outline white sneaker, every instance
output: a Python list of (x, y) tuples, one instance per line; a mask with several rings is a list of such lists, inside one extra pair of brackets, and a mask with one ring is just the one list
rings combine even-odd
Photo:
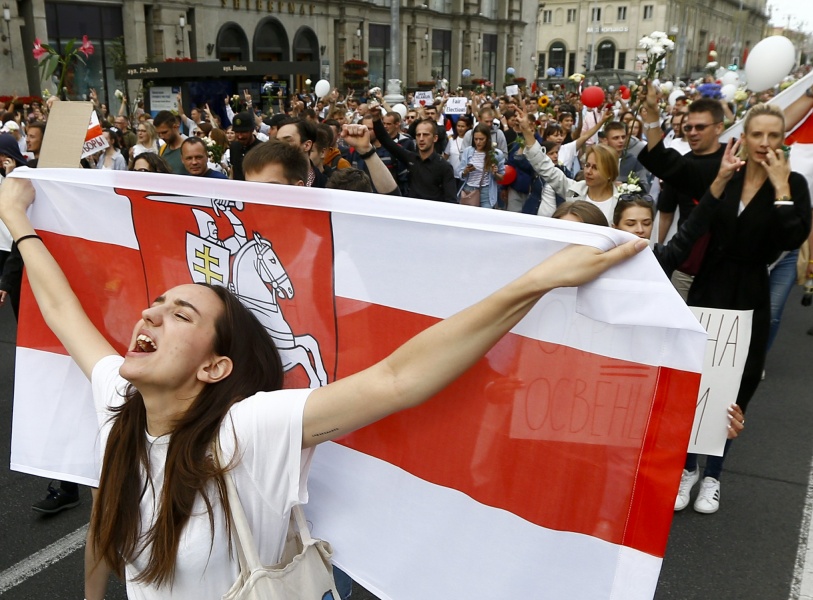
[(707, 514), (715, 513), (719, 509), (720, 493), (720, 482), (712, 477), (706, 477), (702, 480), (700, 489), (696, 500), (694, 504), (694, 510), (700, 513)]
[(680, 511), (686, 508), (690, 501), (691, 490), (697, 482), (699, 478), (699, 468), (691, 472), (684, 469), (682, 475), (679, 489), (675, 504), (674, 511)]

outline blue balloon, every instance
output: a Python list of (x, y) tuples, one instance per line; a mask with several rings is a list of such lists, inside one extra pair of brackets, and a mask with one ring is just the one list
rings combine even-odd
[(508, 67), (506, 72), (507, 72), (508, 75), (514, 75), (515, 73), (515, 69), (512, 67)]
[(546, 74), (550, 77), (555, 76), (556, 74), (556, 69), (552, 67), (551, 67), (546, 70)]
[(465, 77), (470, 77), (471, 75), (471, 71), (468, 69), (464, 69), (462, 72), (462, 76)]

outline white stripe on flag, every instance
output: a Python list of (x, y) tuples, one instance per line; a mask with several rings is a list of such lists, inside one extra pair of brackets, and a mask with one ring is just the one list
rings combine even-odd
[[(561, 242), (420, 223), (370, 218), (356, 215), (334, 214), (332, 220), (334, 236), (337, 296), (441, 318), (450, 316), (506, 284), (564, 246)], [(600, 280), (578, 289), (558, 289), (546, 296), (513, 331), (520, 335), (633, 362), (700, 372), (703, 361), (703, 348), (696, 339), (706, 340), (706, 335), (662, 271), (651, 252), (646, 251), (614, 269)], [(600, 237), (582, 229), (574, 232), (573, 242), (598, 245)], [(483, 262), (494, 261), (494, 255), (503, 257), (501, 270), (488, 269), (489, 277), (484, 277)], [(664, 328), (664, 314), (669, 314), (671, 328)], [(399, 269), (391, 268), (395, 256)], [(556, 221), (545, 219), (544, 226)]]
[(31, 218), (38, 229), (84, 239), (136, 249), (138, 245), (132, 221), (132, 213), (129, 199), (119, 195), (111, 188), (103, 188), (98, 186), (64, 185), (56, 181), (37, 180), (33, 183), (38, 190), (37, 201), (31, 207)]
[[(90, 383), (73, 360), (65, 355), (19, 347), (16, 353), (15, 398), (26, 398), (27, 402), (15, 402), (13, 416), (11, 470), (52, 478), (62, 478), (91, 486), (98, 486), (100, 451), (98, 444), (98, 420), (93, 403)], [(25, 375), (33, 373), (47, 373), (49, 377), (35, 378)]]
[[(662, 562), (659, 558), (587, 535), (545, 529), (508, 512), (478, 503), (470, 497), (452, 489), (431, 484), (385, 462), (334, 443), (322, 444), (314, 455), (309, 482), (310, 501), (306, 508), (308, 520), (314, 522), (314, 536), (343, 542), (334, 546), (336, 565), (354, 564), (353, 577), (382, 600), (472, 598), (623, 598), (627, 600), (650, 600)], [(396, 572), (400, 574), (397, 590), (385, 593), (378, 582), (393, 580)], [(357, 523), (366, 523), (364, 530), (357, 528)], [(370, 532), (381, 532), (380, 537), (370, 536)], [(420, 543), (431, 538), (432, 544)]]

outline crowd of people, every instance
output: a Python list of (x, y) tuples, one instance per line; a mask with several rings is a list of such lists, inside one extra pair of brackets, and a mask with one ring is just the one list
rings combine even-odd
[[(733, 113), (723, 100), (686, 95), (667, 102), (656, 86), (647, 85), (634, 103), (628, 103), (619, 91), (607, 90), (608, 103), (593, 109), (583, 106), (577, 92), (509, 96), (467, 91), (467, 114), (446, 114), (450, 94), (440, 91), (433, 102), (419, 104), (409, 95), (404, 106), (389, 106), (377, 88), (361, 97), (335, 90), (322, 99), (304, 92), (289, 102), (279, 98), (265, 114), (255, 108), (251, 94), (226, 98), (221, 106), (192, 106), (187, 116), (183, 97), (178, 96), (178, 114), (164, 110), (152, 116), (140, 109), (128, 113), (125, 97), (120, 114), (111, 117), (97, 104), (109, 147), (82, 163), (85, 168), (114, 169), (350, 190), (467, 205), (473, 208), (524, 213), (530, 219), (559, 218), (626, 231), (649, 242), (668, 276), (689, 305), (754, 311), (752, 337), (736, 404), (730, 411), (729, 442), (743, 430), (745, 411), (764, 373), (765, 356), (777, 333), (783, 307), (795, 281), (785, 266), (796, 263), (799, 248), (811, 235), (811, 204), (807, 180), (792, 171), (783, 143), (787, 132), (813, 109), (813, 87), (785, 111), (755, 100), (748, 109), (742, 138), (724, 145), (718, 141)], [(38, 104), (20, 112), (15, 106), (3, 107), (0, 162), (5, 175), (20, 166), (36, 166), (49, 111)], [(707, 458), (694, 509), (705, 514), (718, 511), (724, 456)], [(9, 299), (17, 313), (23, 256), (16, 245), (1, 257), (0, 304)], [(40, 512), (53, 513), (78, 505), (77, 486), (63, 481), (32, 507)], [(90, 378), (97, 360), (112, 353), (92, 331), (66, 329), (62, 334), (94, 340), (89, 349), (80, 350), (81, 366)], [(688, 455), (674, 510), (685, 509), (701, 476), (697, 455)], [(94, 539), (111, 561), (121, 541), (115, 533), (99, 534)], [(152, 582), (167, 576), (166, 565), (146, 564)], [(20, 234), (28, 236), (29, 225), (8, 206)], [(33, 242), (32, 258), (40, 265), (47, 261)], [(161, 305), (144, 321), (160, 320)], [(168, 294), (168, 301), (190, 291)], [(351, 426), (371, 420), (360, 416)], [(805, 272), (813, 277), (813, 260)]]

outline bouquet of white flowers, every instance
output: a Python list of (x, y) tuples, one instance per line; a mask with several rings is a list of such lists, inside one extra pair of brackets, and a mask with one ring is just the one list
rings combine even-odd
[(220, 164), (224, 152), (224, 148), (216, 142), (208, 137), (201, 138), (206, 145), (208, 157), (212, 163), (216, 164)]
[(654, 79), (657, 68), (657, 63), (666, 57), (667, 53), (674, 50), (675, 44), (664, 32), (656, 31), (646, 36), (639, 41), (639, 48), (646, 50), (646, 79), (650, 81)]

